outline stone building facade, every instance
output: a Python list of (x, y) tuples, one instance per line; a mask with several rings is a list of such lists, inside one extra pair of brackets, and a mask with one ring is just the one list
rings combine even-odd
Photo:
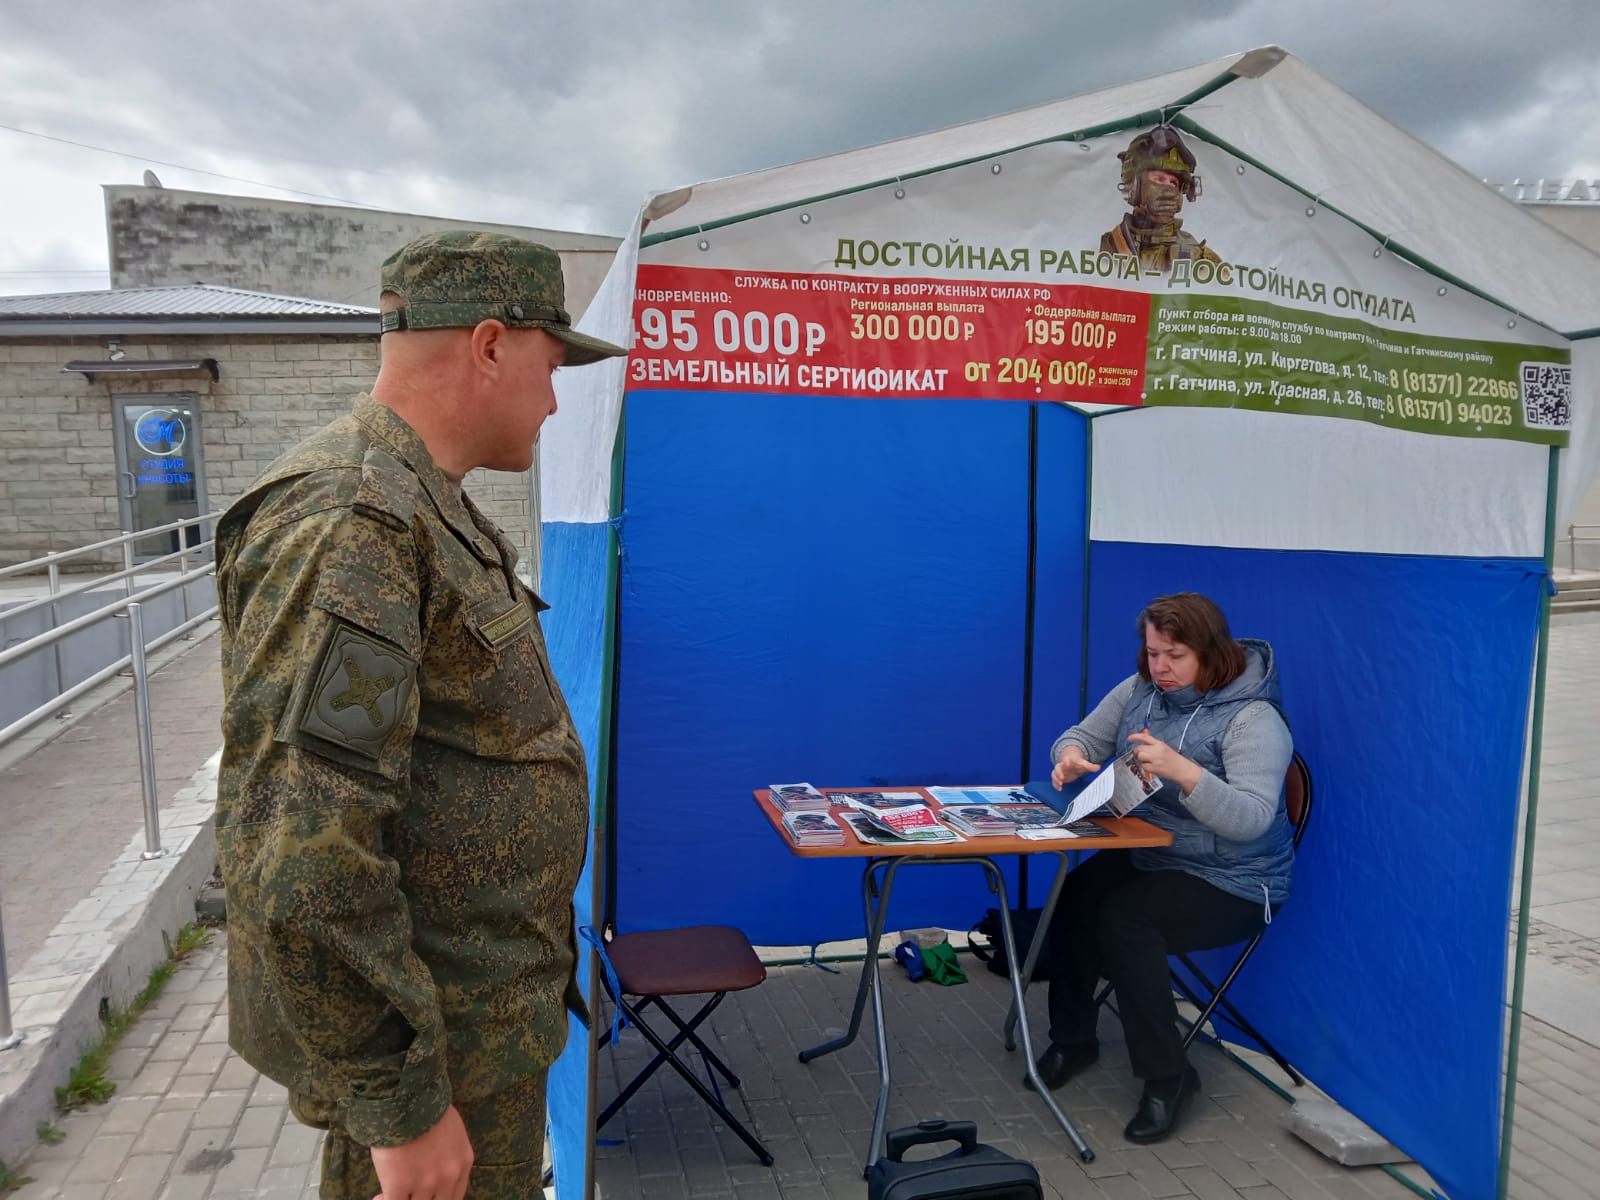
[(376, 210), (132, 185), (104, 186), (111, 288), (189, 285), (198, 282), (330, 302), (377, 306), (380, 263), (398, 248), (425, 234), (466, 227), (510, 234), (550, 246), (561, 255), (569, 309), (575, 319), (584, 311), (607, 271), (620, 240), (609, 236)]
[[(610, 267), (620, 239), (603, 235), (357, 208), (139, 186), (108, 185), (103, 188), (112, 294), (201, 285), (260, 293), (287, 303), (374, 307), (379, 303), (380, 265), (397, 248), (421, 235), (465, 226), (506, 233), (547, 244), (561, 255), (568, 313), (579, 321)], [(218, 511), (256, 471), (309, 430), (348, 406), (348, 397), (368, 385), (376, 368), (376, 336), (338, 335), (340, 342), (282, 343), (219, 329), (227, 344), (204, 341), (125, 341), (124, 350), (156, 358), (179, 352), (217, 357), (221, 378), (201, 377), (203, 437), (225, 457), (207, 459), (206, 502)], [(480, 507), (501, 525), (528, 564), (530, 472), (513, 475), (475, 472), (464, 485)], [(0, 556), (47, 530), (5, 530), (9, 512), (0, 504)], [(13, 387), (2, 349), (8, 343), (0, 319), (0, 416)], [(101, 386), (91, 415), (109, 422), (111, 401)], [(83, 544), (85, 530), (63, 525), (53, 540)], [(196, 380), (192, 377), (141, 384), (172, 391)], [(40, 428), (37, 433), (56, 438), (66, 431)], [(114, 508), (91, 514), (105, 522)], [(27, 513), (31, 526), (46, 514)], [(86, 513), (60, 513), (80, 522)], [(74, 411), (61, 416), (74, 419), (90, 414)], [(91, 402), (72, 392), (73, 404)], [(51, 496), (19, 497), (36, 503)], [(17, 480), (26, 488), (43, 480)], [(234, 356), (233, 370), (222, 355)]]
[[(378, 367), (377, 312), (359, 307), (319, 305), (317, 315), (295, 309), (308, 303), (226, 289), (117, 289), (69, 296), (0, 298), (0, 565), (9, 565), (156, 524), (163, 514), (192, 515), (184, 506), (192, 494), (193, 516), (225, 509), (283, 451), (350, 408), (355, 396), (370, 387)], [(479, 471), (468, 477), (466, 491), (528, 557), (529, 501), (526, 476)], [(152, 293), (177, 293), (157, 319), (125, 310), (151, 306)], [(140, 545), (145, 555), (178, 548), (175, 540), (157, 538)], [(104, 556), (104, 563), (120, 563), (120, 551)], [(234, 312), (218, 313), (219, 299)]]

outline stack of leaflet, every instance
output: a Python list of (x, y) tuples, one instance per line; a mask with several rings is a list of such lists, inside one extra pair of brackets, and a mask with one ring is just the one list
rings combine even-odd
[(1019, 829), (1046, 828), (1063, 825), (1063, 814), (1049, 805), (1034, 803), (1010, 805), (1003, 809)]
[(1111, 836), (1109, 830), (1081, 817), (1084, 810), (1063, 812), (1040, 800), (1029, 784), (1027, 789), (1014, 787), (932, 787), (927, 790), (941, 805), (940, 816), (953, 827), (971, 836), (990, 834), (1013, 834), (1025, 840), (1047, 840)]
[(800, 848), (843, 846), (845, 842), (844, 832), (825, 809), (821, 812), (809, 811), (788, 812), (782, 818), (784, 829), (796, 846)]
[(938, 815), (945, 823), (960, 832), (974, 837), (1011, 835), (1016, 833), (1019, 825), (1007, 815), (1004, 809), (983, 805), (945, 805), (941, 806)]
[(770, 786), (770, 793), (773, 804), (780, 812), (787, 813), (807, 812), (814, 813), (827, 813), (831, 803), (823, 793), (808, 783), (791, 784)]
[(828, 793), (833, 800), (846, 803), (853, 811), (842, 815), (858, 838), (871, 844), (919, 844), (958, 841), (960, 836), (938, 821), (923, 795), (918, 792), (835, 791)]

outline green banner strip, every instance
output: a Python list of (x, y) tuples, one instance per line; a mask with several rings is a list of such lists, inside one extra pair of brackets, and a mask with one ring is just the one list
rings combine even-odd
[(1360, 320), (1226, 296), (1187, 294), (1152, 297), (1144, 403), (1148, 406), (1223, 407), (1358, 419), (1412, 431), (1566, 445), (1571, 407), (1570, 351), (1549, 347), (1436, 336), (1388, 329)]

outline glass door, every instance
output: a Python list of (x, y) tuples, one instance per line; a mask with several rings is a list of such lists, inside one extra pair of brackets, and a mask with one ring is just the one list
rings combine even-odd
[[(205, 511), (203, 457), (198, 398), (191, 393), (113, 397), (114, 423), (122, 530), (129, 531), (156, 528), (176, 521), (196, 517)], [(135, 542), (135, 559), (141, 561), (179, 550), (179, 531), (173, 530)], [(198, 525), (184, 529), (185, 545), (194, 545), (206, 537)]]

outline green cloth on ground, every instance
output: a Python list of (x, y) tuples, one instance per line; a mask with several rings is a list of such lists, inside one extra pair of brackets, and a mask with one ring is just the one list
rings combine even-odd
[(927, 973), (927, 977), (936, 982), (948, 986), (967, 982), (967, 975), (959, 964), (953, 947), (946, 941), (932, 947), (921, 947), (920, 951)]

